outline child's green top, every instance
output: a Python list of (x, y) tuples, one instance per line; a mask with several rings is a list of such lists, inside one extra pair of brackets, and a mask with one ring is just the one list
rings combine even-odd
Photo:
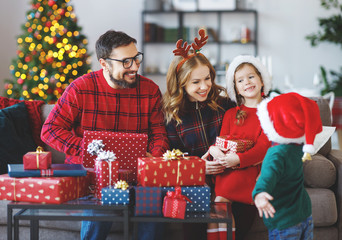
[(254, 198), (257, 193), (266, 192), (273, 196), (274, 200), (270, 201), (276, 211), (274, 218), (269, 217), (268, 219), (263, 219), (266, 226), (269, 230), (276, 229), (281, 230), (295, 225), (303, 221), (312, 214), (311, 205), (311, 201), (304, 187), (303, 167), (302, 158), (303, 154), (302, 145), (292, 144), (280, 144), (269, 148), (262, 164), (261, 173), (252, 194)]

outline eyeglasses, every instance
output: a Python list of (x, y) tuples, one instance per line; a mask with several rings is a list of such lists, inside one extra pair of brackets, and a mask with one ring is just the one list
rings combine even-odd
[(130, 58), (126, 58), (122, 60), (109, 58), (105, 58), (105, 60), (111, 60), (115, 61), (122, 62), (123, 66), (125, 69), (129, 69), (133, 64), (133, 59), (137, 65), (141, 64), (141, 63), (143, 60), (143, 53), (139, 52), (138, 53), (136, 56)]

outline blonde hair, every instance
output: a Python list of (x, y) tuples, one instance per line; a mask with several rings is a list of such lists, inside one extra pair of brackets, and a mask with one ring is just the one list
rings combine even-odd
[(209, 68), (212, 85), (207, 99), (209, 107), (214, 110), (223, 109), (218, 103), (218, 100), (224, 96), (220, 96), (221, 92), (227, 97), (228, 95), (225, 88), (221, 87), (215, 83), (216, 73), (213, 67), (207, 58), (202, 54), (197, 54), (189, 59), (177, 70), (177, 66), (183, 59), (183, 57), (176, 56), (173, 60), (169, 67), (168, 72), (166, 77), (167, 81), (167, 89), (164, 95), (162, 100), (163, 110), (165, 115), (165, 119), (167, 124), (173, 119), (177, 122), (177, 125), (182, 123), (181, 117), (186, 111), (186, 96), (185, 87), (189, 80), (191, 73), (193, 69), (200, 65), (204, 65)]
[[(263, 83), (263, 81), (262, 76), (258, 69), (251, 63), (247, 62), (243, 62), (237, 67), (236, 68), (234, 74), (234, 89), (236, 97), (237, 102), (238, 110), (236, 114), (236, 119), (235, 124), (238, 125), (242, 125), (244, 121), (247, 117), (247, 113), (238, 107), (244, 103), (244, 99), (243, 96), (239, 95), (236, 88), (236, 83), (235, 76), (236, 72), (245, 66), (249, 66), (253, 68)], [(263, 86), (261, 91), (262, 93), (263, 91)]]

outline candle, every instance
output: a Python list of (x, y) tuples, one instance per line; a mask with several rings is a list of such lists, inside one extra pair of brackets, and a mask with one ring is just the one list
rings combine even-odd
[(268, 56), (268, 60), (267, 61), (268, 65), (267, 66), (270, 76), (272, 77), (272, 57), (270, 56)]

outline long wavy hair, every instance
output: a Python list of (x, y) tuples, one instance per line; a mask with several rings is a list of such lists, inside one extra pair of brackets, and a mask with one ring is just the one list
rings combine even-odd
[(190, 78), (191, 73), (196, 67), (200, 65), (204, 65), (208, 67), (210, 71), (210, 75), (212, 83), (211, 89), (208, 95), (207, 101), (210, 108), (214, 110), (223, 109), (218, 103), (219, 98), (228, 97), (225, 87), (220, 86), (215, 83), (216, 73), (213, 67), (207, 58), (202, 54), (196, 54), (196, 55), (187, 60), (180, 68), (177, 72), (177, 69), (176, 69), (179, 62), (183, 60), (183, 57), (175, 56), (169, 67), (167, 75), (167, 89), (164, 95), (162, 100), (163, 110), (165, 115), (165, 119), (167, 124), (173, 119), (177, 122), (177, 125), (182, 123), (181, 116), (187, 111), (186, 106), (187, 98), (186, 94), (185, 87), (188, 82)]

